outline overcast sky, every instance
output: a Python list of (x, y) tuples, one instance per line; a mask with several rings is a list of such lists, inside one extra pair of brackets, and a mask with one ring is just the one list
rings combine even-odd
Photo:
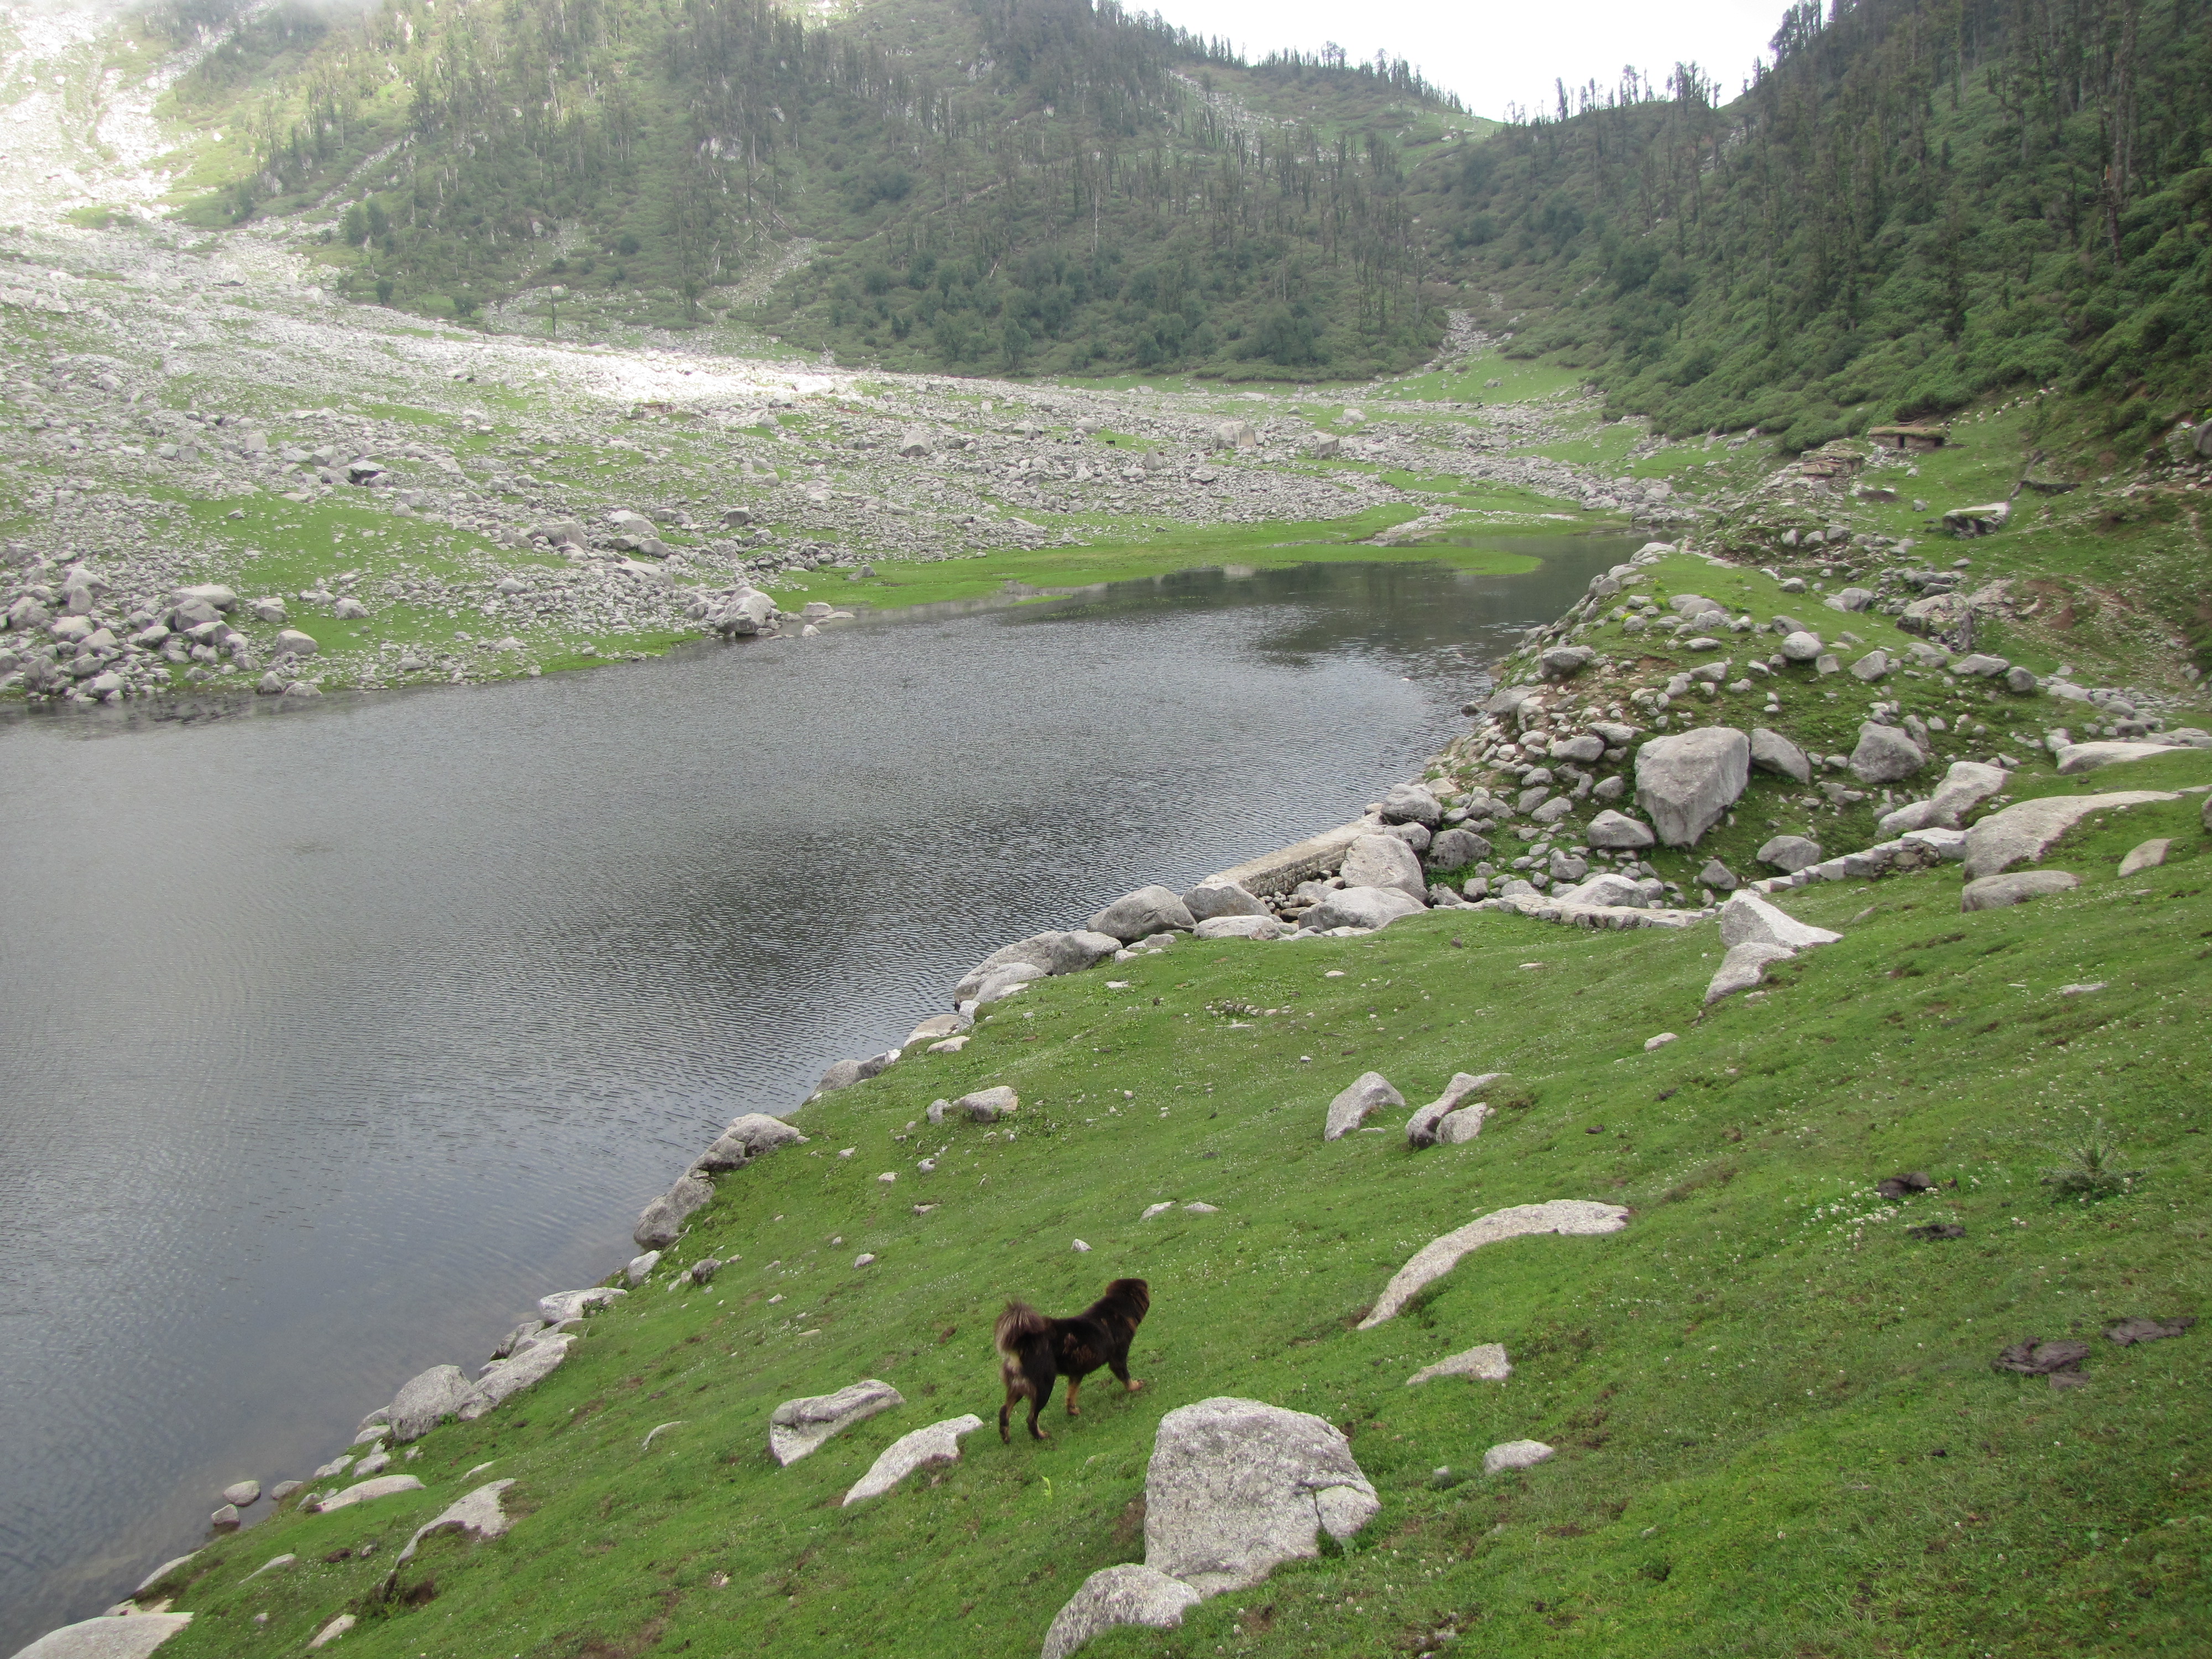
[(1499, 117), (1508, 103), (1549, 104), (1555, 76), (1572, 88), (1592, 78), (1610, 87), (1629, 64), (1662, 82), (1676, 61), (1696, 61), (1719, 82), (1723, 96), (1734, 97), (1780, 23), (1787, 0), (1369, 0), (1355, 4), (1312, 0), (1130, 0), (1130, 10), (1158, 10), (1178, 26), (1207, 35), (1226, 35), (1255, 58), (1278, 46), (1314, 51), (1332, 40), (1355, 58), (1372, 59), (1378, 48), (1415, 63), (1432, 82), (1459, 94), (1476, 114)]

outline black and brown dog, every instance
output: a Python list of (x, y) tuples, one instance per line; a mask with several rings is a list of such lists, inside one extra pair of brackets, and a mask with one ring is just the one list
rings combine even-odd
[(1149, 1307), (1149, 1287), (1143, 1279), (1124, 1279), (1111, 1282), (1100, 1299), (1083, 1314), (1063, 1319), (1047, 1317), (1018, 1300), (1010, 1302), (995, 1325), (994, 1345), (1002, 1359), (1001, 1375), (1007, 1392), (998, 1419), (1003, 1443), (1010, 1440), (1009, 1417), (1018, 1400), (1028, 1399), (1028, 1428), (1032, 1438), (1048, 1438), (1037, 1424), (1059, 1376), (1067, 1376), (1067, 1415), (1079, 1415), (1079, 1393), (1082, 1377), (1103, 1365), (1133, 1394), (1143, 1385), (1128, 1376), (1127, 1358), (1130, 1344)]

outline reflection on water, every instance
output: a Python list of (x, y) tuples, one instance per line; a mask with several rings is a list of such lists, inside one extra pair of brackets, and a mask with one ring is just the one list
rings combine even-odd
[(1554, 617), (1631, 538), (1545, 543), (1551, 563), (1522, 577), (1469, 577), (1432, 566), (1325, 564), (1243, 577), (1206, 571), (984, 615), (872, 620), (817, 640), (690, 648), (659, 661), (488, 688), (396, 695), (188, 722), (94, 717), (20, 720), (0, 730), (0, 846), (7, 898), (0, 939), (0, 1652), (112, 1601), (155, 1562), (192, 1547), (228, 1481), (298, 1476), (345, 1443), (357, 1418), (425, 1364), (475, 1359), (544, 1291), (595, 1281), (627, 1256), (629, 1218), (732, 1115), (790, 1109), (828, 1061), (896, 1043), (988, 949), (1045, 926), (1066, 926), (1141, 882), (1179, 884), (1351, 816), (1462, 726), (1456, 712), (1512, 629)]

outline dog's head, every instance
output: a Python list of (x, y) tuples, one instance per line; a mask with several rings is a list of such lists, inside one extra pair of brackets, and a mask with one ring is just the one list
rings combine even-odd
[(1139, 1279), (1121, 1279), (1109, 1284), (1096, 1308), (1097, 1313), (1122, 1319), (1133, 1328), (1143, 1320), (1149, 1310), (1149, 1288), (1146, 1281)]

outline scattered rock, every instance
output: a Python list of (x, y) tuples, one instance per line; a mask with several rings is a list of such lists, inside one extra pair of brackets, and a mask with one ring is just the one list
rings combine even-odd
[(1231, 938), (1270, 940), (1280, 938), (1290, 930), (1271, 915), (1229, 915), (1212, 917), (1198, 922), (1194, 936), (1200, 940), (1212, 940)]
[(989, 1122), (1018, 1111), (1019, 1101), (1016, 1091), (1008, 1085), (996, 1085), (964, 1095), (954, 1102), (933, 1102), (927, 1114), (931, 1123), (942, 1123), (948, 1115), (959, 1115), (976, 1122)]
[(2144, 870), (2163, 866), (2173, 843), (2170, 838), (2154, 838), (2140, 843), (2124, 856), (2118, 866), (2118, 873), (2122, 878), (2130, 877)]
[(1753, 943), (1781, 946), (1793, 951), (1840, 941), (1842, 935), (1801, 922), (1747, 889), (1733, 894), (1719, 911), (1722, 943), (1729, 947)]
[(311, 1507), (315, 1513), (327, 1513), (404, 1492), (422, 1490), (422, 1482), (412, 1474), (384, 1475), (366, 1480), (317, 1500)]
[(1522, 1236), (1552, 1234), (1588, 1236), (1613, 1233), (1626, 1226), (1630, 1212), (1621, 1206), (1589, 1200), (1556, 1200), (1545, 1203), (1515, 1206), (1493, 1212), (1431, 1242), (1417, 1253), (1395, 1274), (1358, 1328), (1370, 1329), (1395, 1316), (1423, 1287), (1451, 1270), (1465, 1255), (1486, 1245)]
[(874, 1379), (866, 1379), (829, 1395), (797, 1398), (780, 1404), (772, 1413), (769, 1431), (769, 1449), (779, 1464), (786, 1467), (807, 1455), (843, 1429), (880, 1412), (905, 1404), (902, 1396), (888, 1383)]
[(1091, 918), (1086, 926), (1090, 932), (1108, 934), (1123, 945), (1163, 931), (1189, 932), (1195, 925), (1194, 919), (1178, 895), (1164, 886), (1150, 885), (1127, 895)]
[(643, 1283), (661, 1258), (661, 1252), (655, 1250), (647, 1252), (633, 1258), (628, 1265), (625, 1273), (626, 1284), (633, 1289)]
[(1380, 805), (1379, 815), (1385, 824), (1418, 823), (1433, 832), (1441, 823), (1444, 809), (1427, 787), (1416, 783), (1402, 783), (1393, 786), (1386, 793)]
[(1182, 896), (1184, 907), (1199, 925), (1215, 919), (1267, 916), (1272, 915), (1265, 902), (1237, 884), (1227, 883), (1202, 884)]
[(429, 1522), (416, 1529), (395, 1559), (398, 1564), (412, 1559), (423, 1538), (441, 1531), (458, 1531), (475, 1534), (480, 1540), (501, 1536), (512, 1524), (501, 1506), (501, 1495), (515, 1482), (511, 1479), (502, 1479), (481, 1486), (464, 1496)]
[(1875, 784), (1893, 782), (1917, 773), (1927, 764), (1928, 756), (1903, 729), (1869, 721), (1861, 724), (1859, 739), (1849, 760), (1850, 769), (1861, 781)]
[(1754, 727), (1750, 733), (1750, 764), (1763, 770), (1788, 777), (1800, 783), (1809, 781), (1812, 764), (1804, 751), (1795, 743), (1778, 733), (1765, 727)]
[(1771, 838), (1759, 848), (1754, 856), (1760, 862), (1787, 872), (1793, 872), (1820, 862), (1824, 855), (1820, 845), (1802, 836), (1784, 835)]
[(1504, 1345), (1493, 1343), (1477, 1346), (1422, 1368), (1407, 1379), (1407, 1387), (1421, 1384), (1440, 1377), (1463, 1376), (1480, 1381), (1505, 1381), (1510, 1376), (1511, 1367)]
[(233, 1484), (224, 1488), (221, 1495), (224, 1502), (242, 1509), (258, 1501), (261, 1495), (261, 1488), (257, 1480), (246, 1480)]
[(626, 1295), (626, 1291), (615, 1287), (596, 1286), (584, 1290), (552, 1293), (540, 1298), (538, 1305), (541, 1315), (549, 1325), (556, 1325), (583, 1316), (593, 1309), (609, 1304)]
[(1280, 1563), (1317, 1556), (1320, 1531), (1346, 1543), (1380, 1510), (1380, 1503), (1342, 1433), (1321, 1417), (1248, 1400), (1217, 1396), (1170, 1411), (1161, 1419), (1146, 1480), (1146, 1563), (1207, 1596), (1258, 1584)]
[(2062, 746), (2056, 753), (2057, 769), (2061, 775), (2076, 775), (2113, 764), (2157, 757), (2174, 753), (2172, 745), (2126, 741), (2094, 741)]
[(2079, 885), (2079, 878), (2068, 872), (2051, 870), (2015, 872), (1967, 882), (1961, 891), (1960, 911), (1972, 912), (2005, 908), (2032, 899), (2069, 890)]
[(1464, 829), (1452, 827), (1435, 835), (1424, 861), (1431, 872), (1457, 870), (1491, 855), (1492, 844), (1485, 836)]
[(396, 1443), (406, 1443), (427, 1435), (444, 1416), (455, 1413), (471, 1390), (468, 1379), (457, 1365), (443, 1364), (429, 1368), (401, 1385), (390, 1407), (392, 1438)]
[(1371, 931), (1386, 927), (1396, 920), (1423, 912), (1426, 908), (1422, 897), (1411, 896), (1396, 887), (1354, 885), (1334, 890), (1305, 915), (1304, 927), (1318, 932), (1337, 927), (1352, 927)]
[(1364, 1073), (1332, 1100), (1328, 1109), (1323, 1139), (1331, 1142), (1359, 1127), (1367, 1116), (1385, 1107), (1398, 1108), (1406, 1104), (1401, 1095), (1381, 1073), (1372, 1071)]
[(1504, 1471), (1527, 1468), (1548, 1460), (1554, 1455), (1554, 1449), (1546, 1443), (1533, 1440), (1518, 1440), (1493, 1446), (1486, 1451), (1484, 1457), (1484, 1474), (1488, 1475)]
[(1415, 1111), (1407, 1122), (1406, 1133), (1409, 1146), (1418, 1150), (1433, 1146), (1440, 1139), (1439, 1127), (1449, 1115), (1457, 1112), (1470, 1096), (1506, 1075), (1502, 1073), (1475, 1074), (1455, 1073), (1437, 1099)]
[(1638, 803), (1651, 820), (1660, 842), (1669, 846), (1692, 846), (1741, 796), (1748, 779), (1749, 741), (1744, 732), (1717, 726), (1644, 741), (1636, 755), (1635, 769)]
[(1785, 660), (1800, 664), (1814, 662), (1823, 652), (1822, 641), (1810, 631), (1798, 630), (1788, 634), (1782, 641), (1778, 648)]
[(1587, 844), (1592, 848), (1613, 850), (1648, 848), (1655, 844), (1656, 838), (1650, 826), (1609, 808), (1591, 819), (1587, 830)]
[(1127, 1564), (1103, 1568), (1091, 1575), (1056, 1614), (1044, 1638), (1040, 1659), (1066, 1659), (1101, 1632), (1112, 1627), (1136, 1625), (1164, 1629), (1180, 1627), (1184, 1613), (1204, 1599), (1195, 1589), (1154, 1568), (1139, 1564)]
[(714, 1193), (712, 1184), (702, 1176), (688, 1173), (678, 1180), (666, 1193), (651, 1202), (641, 1212), (633, 1233), (634, 1242), (642, 1249), (664, 1249), (678, 1241), (690, 1216), (711, 1200)]
[(1652, 1052), (1680, 1040), (1678, 1034), (1671, 1032), (1662, 1032), (1646, 1040), (1643, 1045), (1645, 1052)]
[(234, 1529), (241, 1524), (241, 1517), (239, 1510), (234, 1505), (225, 1504), (212, 1512), (210, 1517), (210, 1525), (220, 1530)]
[(1721, 965), (1710, 981), (1703, 999), (1708, 1006), (1730, 995), (1761, 984), (1767, 968), (1778, 962), (1792, 959), (1797, 952), (1789, 946), (1769, 943), (1747, 942), (1733, 945), (1726, 953)]
[[(804, 1144), (808, 1137), (793, 1127), (765, 1114), (748, 1113), (733, 1119), (724, 1131), (694, 1163), (693, 1171), (716, 1174), (738, 1170), (765, 1152), (784, 1145)], [(963, 1019), (965, 1016), (951, 1015), (940, 1017), (949, 1020)]]
[(865, 1475), (844, 1495), (842, 1507), (884, 1494), (916, 1469), (934, 1465), (955, 1463), (960, 1460), (960, 1438), (982, 1426), (981, 1418), (969, 1414), (933, 1424), (909, 1433), (893, 1442), (877, 1459)]
[(2039, 860), (2069, 830), (2092, 814), (2179, 799), (2175, 793), (2151, 791), (2127, 791), (2083, 796), (2051, 796), (2020, 802), (1987, 816), (1966, 831), (1964, 874), (1969, 882), (2000, 873), (2016, 864)]
[[(1122, 943), (1121, 936), (1104, 931), (1076, 930), (1038, 933), (996, 951), (969, 971), (954, 988), (956, 1003), (976, 996), (981, 987), (994, 972), (1013, 966), (1030, 965), (1048, 976), (1084, 971), (1114, 954)], [(1166, 889), (1146, 889), (1146, 893), (1165, 893)]]
[(1395, 889), (1419, 901), (1426, 894), (1426, 880), (1416, 854), (1403, 840), (1392, 836), (1368, 835), (1353, 839), (1346, 854), (1340, 873), (1346, 889), (1362, 887)]
[(282, 1570), (297, 1564), (298, 1557), (293, 1553), (283, 1553), (272, 1558), (246, 1576), (249, 1580), (270, 1571)]
[(322, 1627), (308, 1644), (310, 1650), (319, 1648), (334, 1641), (353, 1628), (356, 1621), (356, 1615), (342, 1613)]

